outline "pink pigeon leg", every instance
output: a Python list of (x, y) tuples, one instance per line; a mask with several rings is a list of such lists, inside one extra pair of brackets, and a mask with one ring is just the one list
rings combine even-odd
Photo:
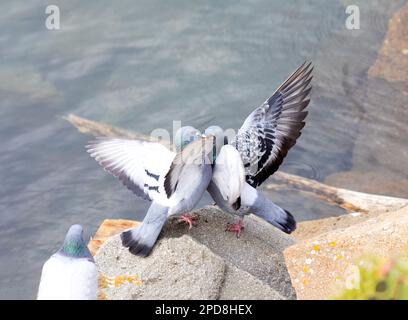
[(179, 222), (184, 222), (189, 225), (189, 229), (193, 228), (191, 227), (194, 226), (195, 226), (197, 222), (198, 219), (199, 221), (199, 217), (196, 215), (182, 214), (178, 219)]
[(237, 233), (236, 234), (237, 238), (239, 238), (242, 230), (244, 229), (243, 220), (245, 218), (241, 217), (237, 223), (229, 224), (227, 226), (226, 231), (231, 232)]

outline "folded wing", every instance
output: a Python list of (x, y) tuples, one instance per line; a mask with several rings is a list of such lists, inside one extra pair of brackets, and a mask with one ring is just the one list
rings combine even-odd
[[(194, 141), (190, 143), (180, 152), (175, 156), (172, 162), (169, 170), (165, 177), (164, 183), (164, 187), (168, 198), (170, 198), (175, 192), (178, 186), (179, 182), (182, 178), (195, 178), (193, 177), (184, 177), (186, 171), (188, 173), (188, 168), (192, 166), (196, 166), (209, 165), (210, 163), (208, 155), (212, 152), (215, 139), (214, 136), (211, 135), (204, 138)], [(183, 186), (188, 188), (190, 186)]]

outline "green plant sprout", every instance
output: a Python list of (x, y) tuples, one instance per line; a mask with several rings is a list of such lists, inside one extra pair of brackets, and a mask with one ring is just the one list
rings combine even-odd
[(340, 300), (408, 300), (408, 260), (400, 258), (390, 259), (384, 259), (373, 257), (368, 257), (361, 260), (353, 275), (349, 280), (343, 292), (334, 299)]

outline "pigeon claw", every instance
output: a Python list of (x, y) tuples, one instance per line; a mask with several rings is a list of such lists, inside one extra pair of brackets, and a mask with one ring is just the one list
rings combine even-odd
[(224, 231), (233, 232), (235, 233), (237, 238), (239, 238), (241, 233), (244, 228), (243, 221), (243, 219), (240, 219), (237, 223), (229, 224), (228, 223), (226, 230)]
[(200, 218), (196, 215), (182, 214), (178, 219), (179, 222), (183, 222), (189, 225), (189, 230), (194, 226), (196, 226), (197, 222), (199, 219)]

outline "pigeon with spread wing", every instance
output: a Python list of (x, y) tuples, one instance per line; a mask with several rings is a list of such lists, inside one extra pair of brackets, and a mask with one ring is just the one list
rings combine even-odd
[(210, 181), (212, 174), (212, 168), (208, 156), (213, 151), (214, 136), (197, 138), (186, 146), (182, 151), (177, 154), (159, 143), (135, 140), (115, 139), (100, 139), (92, 142), (86, 147), (91, 156), (95, 158), (104, 169), (119, 179), (129, 189), (142, 198), (153, 201), (141, 225), (121, 234), (122, 243), (131, 253), (141, 256), (147, 256), (153, 247), (168, 217), (178, 215), (183, 220), (191, 224), (191, 218), (185, 213), (193, 209), (204, 193)]
[[(311, 90), (311, 85), (313, 66), (309, 63), (304, 63), (276, 90), (274, 94), (248, 116), (234, 138), (229, 142), (239, 153), (245, 172), (245, 181), (242, 186), (240, 194), (240, 206), (231, 206), (224, 195), (224, 189), (228, 187), (228, 179), (219, 179), (217, 184), (213, 179), (209, 186), (208, 190), (218, 206), (224, 210), (241, 216), (239, 222), (228, 226), (227, 230), (235, 232), (238, 237), (243, 227), (243, 215), (252, 213), (264, 219), (286, 233), (290, 233), (296, 229), (296, 222), (293, 216), (287, 211), (279, 207), (256, 190), (269, 176), (276, 172), (290, 149), (295, 145), (305, 124), (304, 120), (308, 113), (305, 109), (310, 103), (309, 95)], [(224, 144), (225, 138), (222, 128), (216, 126), (212, 126), (206, 129), (205, 134), (215, 135), (216, 144), (222, 140)], [(237, 162), (236, 168), (240, 167)]]

